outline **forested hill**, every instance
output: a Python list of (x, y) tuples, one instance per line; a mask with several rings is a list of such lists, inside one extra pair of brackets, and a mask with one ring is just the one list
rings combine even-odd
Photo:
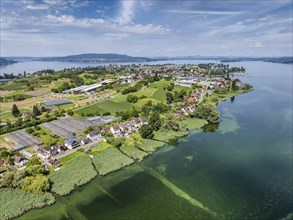
[(154, 60), (149, 58), (143, 57), (136, 57), (125, 55), (111, 53), (101, 54), (93, 53), (89, 53), (87, 54), (73, 55), (58, 57), (50, 57), (38, 58), (38, 60), (43, 61), (53, 61), (72, 62), (120, 62), (145, 62)]
[(16, 61), (9, 60), (2, 58), (0, 58), (0, 66), (3, 66), (11, 64), (16, 63)]

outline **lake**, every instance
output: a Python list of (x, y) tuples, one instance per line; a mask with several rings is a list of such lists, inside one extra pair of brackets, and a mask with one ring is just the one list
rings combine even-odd
[[(0, 75), (4, 75), (2, 74), (6, 73), (8, 74), (13, 73), (14, 75), (23, 74), (25, 70), (26, 73), (34, 73), (34, 72), (43, 70), (48, 69), (53, 69), (56, 71), (62, 70), (66, 68), (88, 67), (103, 66), (107, 66), (112, 64), (123, 65), (129, 65), (134, 64), (125, 62), (121, 63), (93, 63), (71, 62), (56, 62), (34, 61), (29, 61), (27, 62), (20, 62), (13, 64), (4, 66), (0, 66)], [(209, 62), (217, 62), (219, 61), (214, 61), (208, 60), (210, 61), (200, 60), (172, 60), (168, 61), (161, 61), (134, 63), (138, 65), (139, 64), (143, 65), (152, 64), (163, 64), (167, 63), (180, 64), (185, 64), (190, 63), (195, 64)]]
[(187, 138), (181, 139), (177, 147), (167, 146), (140, 163), (137, 163), (122, 170), (103, 177), (98, 176), (89, 183), (79, 188), (70, 195), (63, 197), (57, 196), (57, 202), (53, 205), (40, 209), (32, 210), (19, 219), (135, 219), (273, 219), (291, 219), (293, 211), (292, 170), (292, 65), (257, 62), (243, 62), (239, 63), (231, 63), (230, 66), (244, 66), (249, 74), (241, 76), (241, 80), (254, 86), (255, 90), (219, 104), (217, 108), (221, 114), (221, 123), (214, 132), (192, 131)]

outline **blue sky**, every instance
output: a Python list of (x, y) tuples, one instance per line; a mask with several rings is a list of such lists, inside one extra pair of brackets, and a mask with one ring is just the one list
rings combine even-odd
[(122, 0), (118, 1), (78, 0), (1, 0), (1, 56), (54, 56), (85, 53), (118, 53), (139, 56), (178, 56), (182, 55), (267, 56), (292, 56), (292, 0), (190, 0), (186, 1), (166, 0)]

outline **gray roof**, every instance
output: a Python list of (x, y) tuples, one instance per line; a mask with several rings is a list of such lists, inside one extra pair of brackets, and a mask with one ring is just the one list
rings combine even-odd
[(49, 107), (54, 106), (62, 105), (72, 103), (72, 101), (68, 99), (63, 98), (59, 99), (55, 99), (42, 102), (47, 106)]

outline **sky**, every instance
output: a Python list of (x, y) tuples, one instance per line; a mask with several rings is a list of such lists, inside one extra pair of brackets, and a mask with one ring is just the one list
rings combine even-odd
[(1, 56), (60, 56), (87, 53), (116, 53), (129, 55), (154, 57), (161, 56), (184, 56), (191, 55), (214, 56), (293, 56), (292, 39), (292, 28), (293, 24), (292, 15), (292, 0), (162, 0), (120, 0), (116, 1), (108, 0), (101, 1), (96, 0), (1, 0), (1, 24), (0, 30), (1, 50)]

